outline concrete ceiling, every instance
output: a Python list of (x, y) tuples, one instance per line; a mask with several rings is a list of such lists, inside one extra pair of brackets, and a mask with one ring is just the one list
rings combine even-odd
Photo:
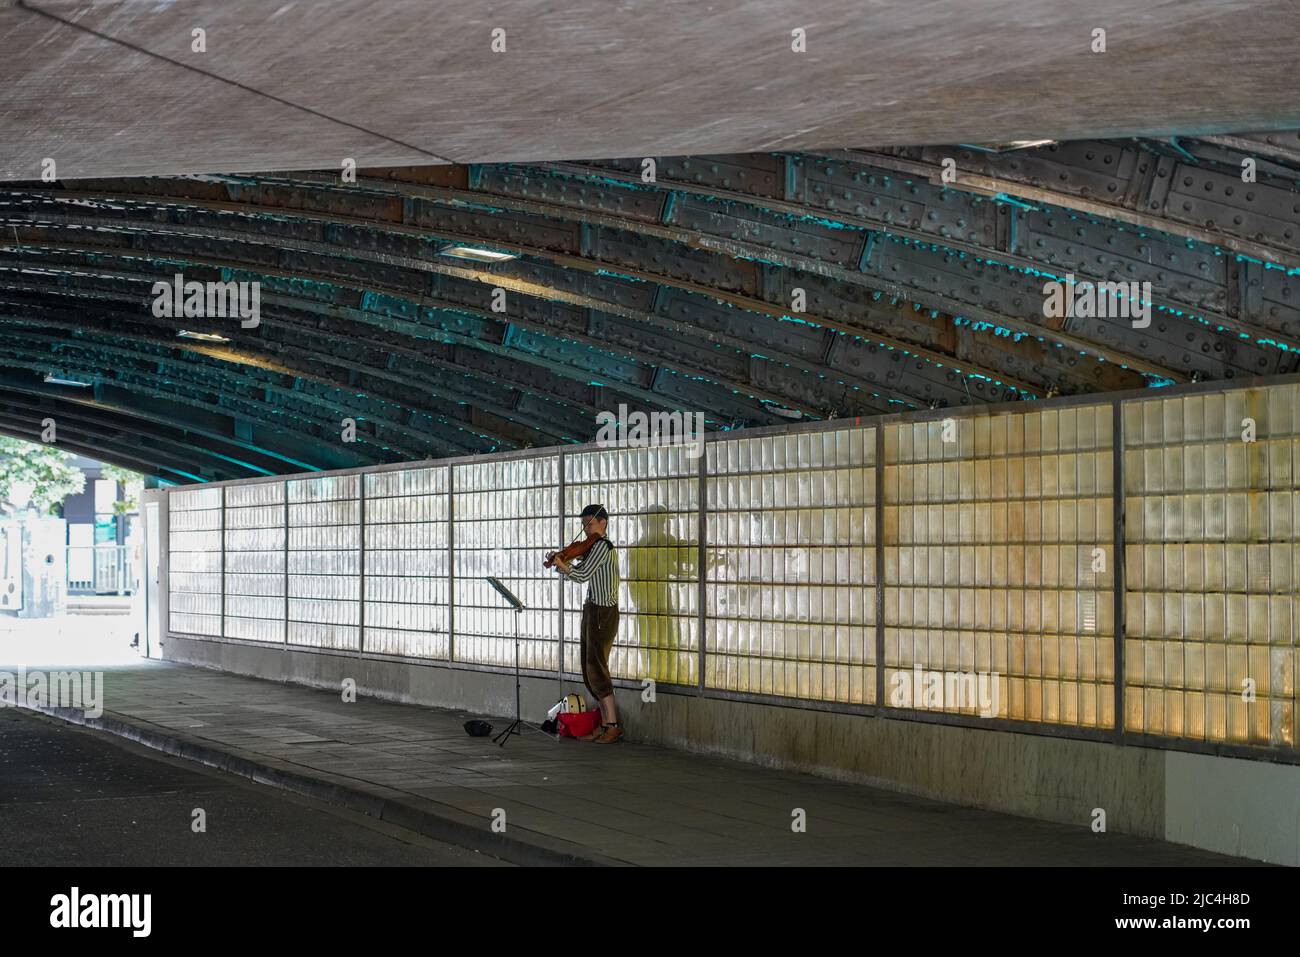
[[(53, 417), (62, 447), (175, 481), (203, 481), (589, 440), (598, 410), (704, 411), (711, 429), (1293, 372), (1300, 366), (1300, 81), (1294, 65), (1300, 6), (1292, 0), (837, 0), (737, 3), (517, 0), (475, 5), (424, 0), (0, 2), (0, 432), (35, 439)], [(260, 282), (263, 321), (256, 329), (229, 322), (224, 343), (178, 337), (196, 323), (152, 314), (153, 282), (174, 277)], [(1043, 316), (1043, 279), (1150, 281), (1153, 322)], [(509, 252), (517, 258), (486, 264), (447, 256), (458, 243)], [(989, 145), (1047, 139), (1059, 145), (990, 153)], [(343, 418), (358, 422), (357, 442), (338, 440)], [(345, 157), (360, 167), (356, 183), (339, 179)], [(791, 51), (793, 29), (806, 29), (807, 53)], [(655, 181), (641, 179), (642, 157), (657, 160)], [(1106, 53), (1091, 52), (1094, 29), (1106, 30)], [(193, 29), (205, 30), (206, 53), (191, 50)], [(496, 288), (508, 291), (503, 313), (489, 304)], [(1242, 183), (1244, 159), (1257, 165), (1257, 181)], [(496, 28), (505, 30), (505, 53), (491, 50)]]
[[(1023, 399), (1295, 372), (1300, 357), (1300, 135), (1288, 134), (1082, 141), (1002, 154), (956, 147), (662, 157), (655, 183), (642, 182), (638, 160), (377, 168), (345, 184), (334, 171), (26, 182), (0, 187), (0, 431), (35, 439), (47, 417), (58, 422), (60, 446), (178, 481), (230, 478), (591, 440), (599, 410), (704, 411), (709, 429)], [(153, 283), (181, 273), (188, 279), (260, 282), (263, 321), (249, 330), (233, 319), (199, 321), (229, 339), (215, 343), (179, 338), (195, 321), (152, 314)], [(1044, 317), (1043, 279), (1149, 281), (1152, 323), (1139, 329), (1127, 318)], [(502, 263), (474, 263), (445, 253), (463, 244), (516, 254)], [(342, 419), (357, 420), (357, 442), (340, 442)], [(44, 381), (50, 375), (90, 383), (85, 389)], [(1257, 166), (1256, 182), (1242, 183), (1242, 160)], [(503, 312), (492, 309), (496, 288), (506, 289)], [(792, 308), (796, 288), (807, 294), (804, 312)]]
[[(42, 159), (53, 158), (59, 178), (338, 168), (346, 156), (365, 166), (656, 156), (1225, 132), (1300, 128), (1300, 71), (1295, 70), (1300, 5), (1291, 0), (760, 0), (714, 4), (695, 0), (503, 0), (488, 5), (420, 0), (325, 0), (321, 2), (0, 0), (0, 179), (27, 180), (40, 176)], [(807, 53), (791, 51), (794, 28), (807, 30)], [(1106, 53), (1091, 52), (1093, 30), (1106, 30)], [(192, 52), (193, 29), (206, 30), (206, 53)], [(490, 49), (494, 28), (505, 29), (505, 53)]]

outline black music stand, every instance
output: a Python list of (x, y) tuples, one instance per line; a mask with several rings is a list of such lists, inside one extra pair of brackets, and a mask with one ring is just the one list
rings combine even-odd
[(515, 613), (515, 666), (516, 688), (516, 713), (512, 723), (492, 739), (502, 748), (511, 734), (521, 734), (524, 728), (529, 728), (549, 738), (553, 737), (534, 724), (524, 721), (521, 717), (521, 685), (519, 659), (519, 620), (525, 605), (510, 589), (494, 576), (485, 576), (485, 579), (504, 600), (508, 603)]

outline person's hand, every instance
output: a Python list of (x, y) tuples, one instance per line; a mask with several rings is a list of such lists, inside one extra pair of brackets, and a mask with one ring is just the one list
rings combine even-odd
[(569, 563), (558, 557), (554, 558), (554, 566), (558, 573), (566, 575), (569, 573)]

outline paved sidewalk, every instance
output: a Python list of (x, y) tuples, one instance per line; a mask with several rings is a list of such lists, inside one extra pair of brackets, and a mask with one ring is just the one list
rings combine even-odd
[[(461, 725), (471, 714), (363, 699), (344, 704), (340, 694), (167, 663), (144, 662), (105, 671), (104, 716), (83, 722), (206, 764), (365, 811), (404, 827), (518, 862), (662, 865), (1235, 865), (1247, 862), (1177, 845), (965, 808), (805, 774), (770, 770), (738, 762), (628, 742), (604, 746), (526, 734), (499, 748), (488, 738), (468, 738)], [(807, 833), (793, 833), (790, 818), (795, 807), (807, 811)], [(491, 831), (492, 814), (499, 807), (507, 815), (504, 835)], [(499, 731), (508, 721), (493, 718)]]

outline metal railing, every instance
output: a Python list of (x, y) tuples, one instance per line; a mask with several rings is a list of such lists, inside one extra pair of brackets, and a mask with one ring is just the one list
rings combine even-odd
[(66, 550), (67, 590), (70, 595), (127, 595), (135, 593), (139, 587), (138, 572), (132, 560), (131, 546), (108, 543), (89, 546), (68, 546)]

